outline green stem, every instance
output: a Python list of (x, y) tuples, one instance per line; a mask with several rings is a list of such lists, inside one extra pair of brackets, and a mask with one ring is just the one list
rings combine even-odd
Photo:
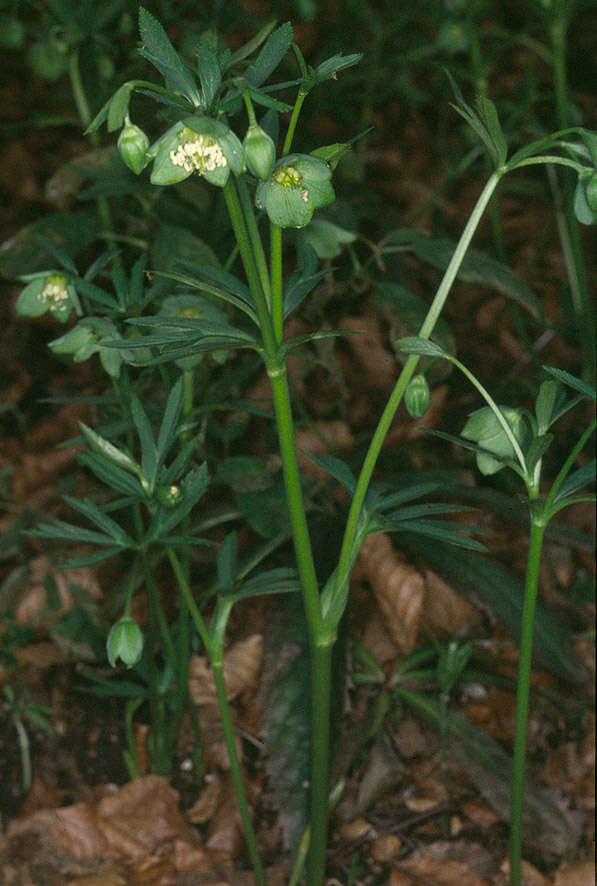
[(232, 777), (248, 849), (256, 880), (257, 886), (265, 886), (265, 879), (254, 830), (250, 814), (243, 780), (237, 753), (233, 725), (223, 677), (223, 650), (218, 643), (214, 644), (201, 614), (194, 599), (182, 566), (173, 549), (167, 548), (168, 556), (183, 596), (205, 648), (213, 670), (220, 716), (223, 728)]
[(212, 659), (212, 664), (220, 715), (229, 759), (230, 769), (248, 848), (257, 886), (265, 886), (265, 877), (248, 804), (241, 770), (236, 749), (234, 730), (223, 677), (223, 666), (222, 662), (215, 663)]
[[(352, 501), (343, 540), (338, 569), (338, 587), (346, 580), (353, 556), (353, 549), (359, 518), (375, 465), (384, 441), (407, 386), (416, 368), (419, 357), (412, 354), (407, 360), (393, 390), (374, 434), (362, 467)], [(422, 338), (429, 338), (440, 315), (468, 248), (489, 201), (504, 171), (499, 169), (491, 175), (478, 199), (461, 236), (425, 319), (418, 334)]]
[[(563, 177), (563, 213), (559, 214), (558, 225), (567, 271), (568, 281), (583, 352), (583, 375), (586, 380), (593, 382), (595, 378), (595, 321), (594, 306), (589, 293), (589, 286), (579, 223), (574, 212), (574, 192), (575, 180), (568, 174)], [(569, 124), (569, 111), (566, 48), (566, 37), (570, 10), (568, 4), (561, 4), (552, 15), (549, 30), (553, 61), (553, 79), (557, 125), (561, 129), (566, 129)]]
[(292, 529), (298, 569), (303, 591), (305, 608), (311, 639), (318, 637), (320, 626), (320, 607), (318, 586), (305, 511), (296, 451), (290, 397), (285, 366), (267, 369), (272, 386), (279, 442), (282, 461), (286, 494)]
[(546, 524), (546, 519), (531, 514), (531, 531), (527, 565), (522, 621), (517, 693), (511, 804), (510, 870), (510, 886), (521, 886), (522, 823), (526, 746), (526, 737), (530, 688), (534, 619), (542, 545)]
[(270, 260), (272, 295), (272, 303), (271, 307), (275, 338), (277, 343), (281, 343), (283, 336), (283, 285), (282, 262), (282, 227), (271, 223), (270, 226)]
[(264, 294), (267, 306), (271, 309), (272, 296), (267, 263), (252, 204), (246, 184), (243, 180), (238, 179), (237, 182), (240, 199), (241, 204), (255, 262), (262, 290)]
[(270, 358), (276, 353), (276, 345), (270, 316), (267, 307), (265, 294), (263, 290), (244, 217), (234, 182), (231, 175), (223, 189), (228, 211), (236, 238), (248, 283), (254, 300), (266, 352)]
[[(70, 55), (69, 73), (73, 95), (78, 114), (84, 129), (88, 127), (92, 118), (80, 71), (78, 48)], [(114, 228), (108, 200), (103, 196), (99, 196), (97, 200), (98, 211), (103, 225), (106, 238), (114, 246)], [(100, 148), (99, 133), (94, 132), (89, 134), (90, 141), (94, 148)]]
[(311, 690), (311, 785), (310, 842), (307, 861), (307, 886), (320, 886), (324, 883), (328, 830), (329, 808), (328, 796), (329, 792), (330, 704), (331, 700), (331, 666), (333, 647), (333, 640), (323, 645), (312, 643), (310, 651), (312, 681)]
[(308, 90), (304, 90), (301, 86), (299, 90), (292, 113), (285, 139), (282, 151), (283, 156), (289, 153), (292, 143), (298, 119), (304, 100), (308, 94)]

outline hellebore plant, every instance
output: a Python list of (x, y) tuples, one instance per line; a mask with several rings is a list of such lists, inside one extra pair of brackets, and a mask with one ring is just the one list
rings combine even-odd
[[(585, 398), (597, 399), (597, 392), (581, 380), (551, 367), (543, 367), (552, 377), (541, 384), (536, 400), (534, 415), (525, 410), (498, 406), (484, 387), (463, 364), (432, 341), (407, 337), (398, 342), (404, 353), (449, 361), (463, 372), (489, 404), (470, 416), (461, 432), (462, 439), (436, 432), (440, 436), (476, 452), (477, 466), (482, 474), (491, 475), (510, 467), (523, 481), (526, 488), (530, 527), (530, 541), (527, 562), (519, 658), (511, 808), (510, 886), (519, 886), (521, 881), (522, 821), (526, 743), (535, 608), (539, 583), (539, 571), (544, 534), (549, 523), (558, 512), (573, 504), (595, 501), (595, 495), (580, 491), (595, 480), (595, 461), (589, 462), (572, 473), (576, 460), (595, 431), (596, 418), (588, 425), (569, 454), (547, 494), (541, 497), (541, 486), (543, 458), (555, 438), (550, 429), (558, 419)], [(570, 387), (579, 395), (566, 402), (559, 381)]]
[[(86, 318), (52, 346), (83, 360), (94, 347), (119, 354), (123, 363), (141, 366), (192, 359), (202, 354), (249, 348), (263, 360), (271, 385), (288, 508), (309, 638), (311, 678), (311, 743), (310, 824), (291, 882), (298, 882), (307, 844), (307, 886), (320, 886), (324, 883), (330, 797), (329, 775), (331, 662), (339, 625), (347, 605), (350, 575), (362, 542), (371, 533), (404, 529), (406, 516), (401, 520), (402, 493), (383, 495), (369, 486), (382, 445), (404, 394), (412, 415), (424, 415), (430, 393), (423, 373), (416, 371), (421, 356), (445, 357), (429, 340), (476, 230), (501, 178), (519, 168), (534, 164), (561, 164), (577, 172), (577, 212), (582, 221), (596, 221), (594, 178), (597, 161), (597, 134), (570, 127), (521, 149), (508, 160), (506, 143), (493, 104), (484, 97), (472, 109), (457, 92), (457, 109), (483, 141), (494, 168), (474, 208), (378, 424), (357, 480), (345, 463), (329, 455), (315, 458), (352, 496), (337, 565), (322, 588), (317, 578), (298, 463), (287, 369), (287, 356), (310, 340), (342, 334), (325, 330), (285, 341), (284, 323), (324, 274), (305, 266), (286, 280), (283, 271), (283, 232), (308, 225), (316, 211), (334, 201), (333, 171), (350, 143), (322, 146), (308, 155), (291, 150), (302, 105), (312, 89), (359, 61), (360, 55), (336, 55), (314, 68), (307, 65), (293, 39), (291, 25), (268, 26), (237, 52), (219, 51), (206, 39), (197, 44), (197, 78), (177, 53), (161, 25), (142, 7), (139, 14), (142, 54), (164, 76), (165, 86), (137, 79), (123, 84), (87, 128), (93, 134), (105, 121), (110, 132), (120, 131), (117, 146), (124, 163), (137, 175), (150, 166), (149, 181), (156, 186), (177, 185), (195, 174), (222, 191), (247, 283), (227, 270), (187, 260), (163, 276), (210, 294), (212, 313), (199, 316), (186, 309), (127, 319), (137, 335), (104, 335), (109, 329)], [(236, 564), (236, 539), (229, 535), (218, 554), (218, 593), (209, 628), (191, 592), (184, 544), (198, 541), (189, 537), (187, 519), (209, 483), (205, 467), (190, 468), (194, 442), (180, 416), (186, 413), (185, 386), (193, 376), (189, 367), (171, 391), (156, 440), (141, 400), (131, 398), (131, 416), (143, 456), (139, 461), (89, 428), (82, 428), (91, 451), (86, 463), (136, 503), (135, 537), (92, 503), (70, 503), (100, 528), (85, 538), (114, 550), (131, 550), (149, 585), (153, 648), (160, 636), (184, 694), (187, 673), (161, 612), (147, 557), (157, 547), (165, 551), (179, 586), (181, 605), (179, 630), (188, 651), (188, 615), (194, 624), (212, 664), (234, 782), (249, 852), (259, 886), (266, 883), (238, 763), (222, 668), (226, 625), (233, 603), (251, 595), (296, 589), (292, 570), (272, 570), (258, 581)], [(527, 598), (536, 592), (536, 573), (545, 523), (559, 507), (565, 479), (581, 447), (576, 447), (542, 508), (537, 508), (541, 460), (554, 410), (538, 404), (533, 441), (523, 453), (516, 424), (518, 412), (494, 412), (465, 433), (486, 447), (481, 454), (500, 465), (514, 454), (531, 499), (532, 529)], [(31, 280), (18, 305), (23, 314), (50, 309), (66, 320), (71, 306), (82, 316), (77, 291), (102, 301), (71, 266), (57, 284), (54, 271)], [(129, 668), (143, 655), (138, 629), (128, 610), (135, 583), (133, 569), (124, 617), (113, 628), (107, 645), (111, 663), (119, 656)], [(525, 613), (514, 795), (521, 804), (520, 746), (524, 739), (532, 611)], [(131, 119), (131, 99), (136, 92), (157, 100), (167, 127), (153, 142)], [(295, 80), (264, 85), (291, 48), (299, 69)], [(248, 113), (248, 128), (237, 136), (228, 120), (244, 110)], [(482, 550), (476, 541), (451, 529), (452, 543)], [(278, 139), (278, 114), (291, 112), (284, 139)], [(289, 105), (272, 94), (297, 88), (295, 103)], [(48, 537), (68, 537), (63, 525), (41, 528)], [(512, 884), (518, 884), (520, 851), (513, 849)], [(433, 534), (428, 521), (411, 521), (412, 530)], [(538, 399), (557, 401), (552, 381)], [(175, 440), (183, 441), (180, 454), (167, 464)], [(259, 124), (253, 106), (267, 109)], [(269, 246), (262, 239), (263, 225), (269, 225)], [(150, 523), (140, 517), (141, 505), (149, 510)], [(452, 506), (435, 506), (434, 515), (449, 511)], [(513, 844), (519, 811), (513, 810)], [(121, 366), (109, 364), (118, 380)], [(228, 313), (214, 309), (217, 300)]]

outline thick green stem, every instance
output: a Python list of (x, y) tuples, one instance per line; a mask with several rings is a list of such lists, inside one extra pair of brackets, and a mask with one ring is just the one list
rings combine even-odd
[(286, 494), (295, 548), (298, 569), (303, 591), (304, 601), (310, 636), (315, 639), (318, 635), (320, 626), (320, 607), (318, 587), (301, 486), (295, 443), (290, 397), (285, 366), (268, 370), (273, 392), (279, 442), (282, 461)]
[(311, 693), (311, 786), (310, 842), (307, 863), (307, 886), (322, 886), (325, 876), (326, 853), (328, 834), (329, 804), (329, 757), (330, 735), (331, 668), (333, 641), (319, 646), (316, 641), (310, 647), (312, 680)]
[(522, 621), (518, 678), (511, 805), (510, 872), (510, 886), (521, 886), (522, 821), (526, 748), (526, 738), (531, 671), (534, 619), (542, 545), (546, 522), (543, 517), (539, 518), (531, 514), (531, 531), (527, 565)]
[[(338, 587), (344, 583), (353, 558), (353, 549), (359, 518), (375, 465), (385, 438), (402, 398), (419, 360), (418, 356), (412, 354), (406, 362), (389, 399), (373, 437), (363, 464), (351, 505), (343, 540), (338, 569)], [(423, 338), (429, 338), (442, 311), (446, 300), (474, 234), (503, 172), (499, 170), (491, 175), (478, 199), (459, 241), (418, 335)]]

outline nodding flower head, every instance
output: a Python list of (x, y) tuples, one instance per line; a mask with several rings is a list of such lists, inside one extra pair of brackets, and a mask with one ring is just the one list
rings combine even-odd
[(25, 316), (38, 317), (49, 311), (62, 323), (67, 321), (73, 307), (77, 307), (78, 303), (75, 291), (67, 276), (59, 273), (40, 273), (28, 277), (31, 281), (21, 293), (17, 302), (17, 309), (18, 313)]
[(256, 202), (259, 208), (264, 208), (272, 222), (283, 227), (302, 227), (309, 223), (315, 209), (333, 202), (335, 196), (331, 182), (331, 168), (325, 161), (310, 155), (293, 154), (281, 159), (275, 167), (269, 179), (259, 184), (256, 193)]
[(231, 171), (238, 175), (243, 170), (243, 151), (239, 140), (225, 123), (206, 117), (192, 116), (174, 125), (147, 151), (148, 159), (155, 159), (150, 179), (153, 184), (162, 185), (174, 184), (185, 179), (195, 172), (201, 175), (211, 184), (222, 187), (226, 184)]
[(58, 274), (51, 274), (46, 278), (45, 283), (41, 292), (37, 298), (51, 310), (63, 312), (69, 310), (69, 305), (70, 297), (68, 289), (68, 280), (66, 276)]

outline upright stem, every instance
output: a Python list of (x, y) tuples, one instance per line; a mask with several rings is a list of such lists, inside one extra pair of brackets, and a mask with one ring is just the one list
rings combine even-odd
[(510, 877), (510, 886), (521, 886), (522, 821), (526, 748), (526, 738), (531, 672), (534, 618), (542, 544), (547, 521), (531, 514), (531, 528), (524, 596), (518, 677), (511, 804)]
[(276, 342), (281, 344), (283, 337), (283, 288), (282, 265), (282, 228), (278, 225), (270, 223), (270, 257), (272, 297), (272, 317)]
[[(92, 117), (80, 72), (79, 57), (79, 52), (76, 48), (70, 56), (69, 73), (73, 95), (80, 121), (85, 129), (89, 126)], [(99, 196), (97, 200), (98, 211), (105, 230), (106, 238), (110, 241), (114, 241), (113, 223), (109, 204), (105, 196)], [(96, 131), (89, 134), (90, 142), (95, 148), (99, 148), (99, 135)]]
[(199, 634), (202, 639), (213, 670), (220, 716), (222, 723), (232, 777), (248, 849), (256, 880), (257, 886), (265, 886), (264, 872), (257, 845), (256, 837), (252, 823), (235, 742), (234, 731), (223, 675), (223, 651), (219, 643), (214, 644), (201, 614), (194, 599), (183, 568), (174, 550), (170, 546), (167, 550), (170, 562), (179, 584), (180, 590)]
[[(418, 356), (412, 354), (406, 362), (389, 399), (373, 437), (363, 464), (352, 501), (343, 540), (338, 569), (338, 582), (340, 586), (345, 580), (347, 572), (350, 567), (359, 518), (374, 468), (385, 438), (403, 395), (418, 363)], [(503, 172), (499, 170), (491, 175), (478, 199), (466, 225), (424, 321), (418, 334), (421, 338), (429, 338), (442, 311), (446, 300), (474, 234)]]

